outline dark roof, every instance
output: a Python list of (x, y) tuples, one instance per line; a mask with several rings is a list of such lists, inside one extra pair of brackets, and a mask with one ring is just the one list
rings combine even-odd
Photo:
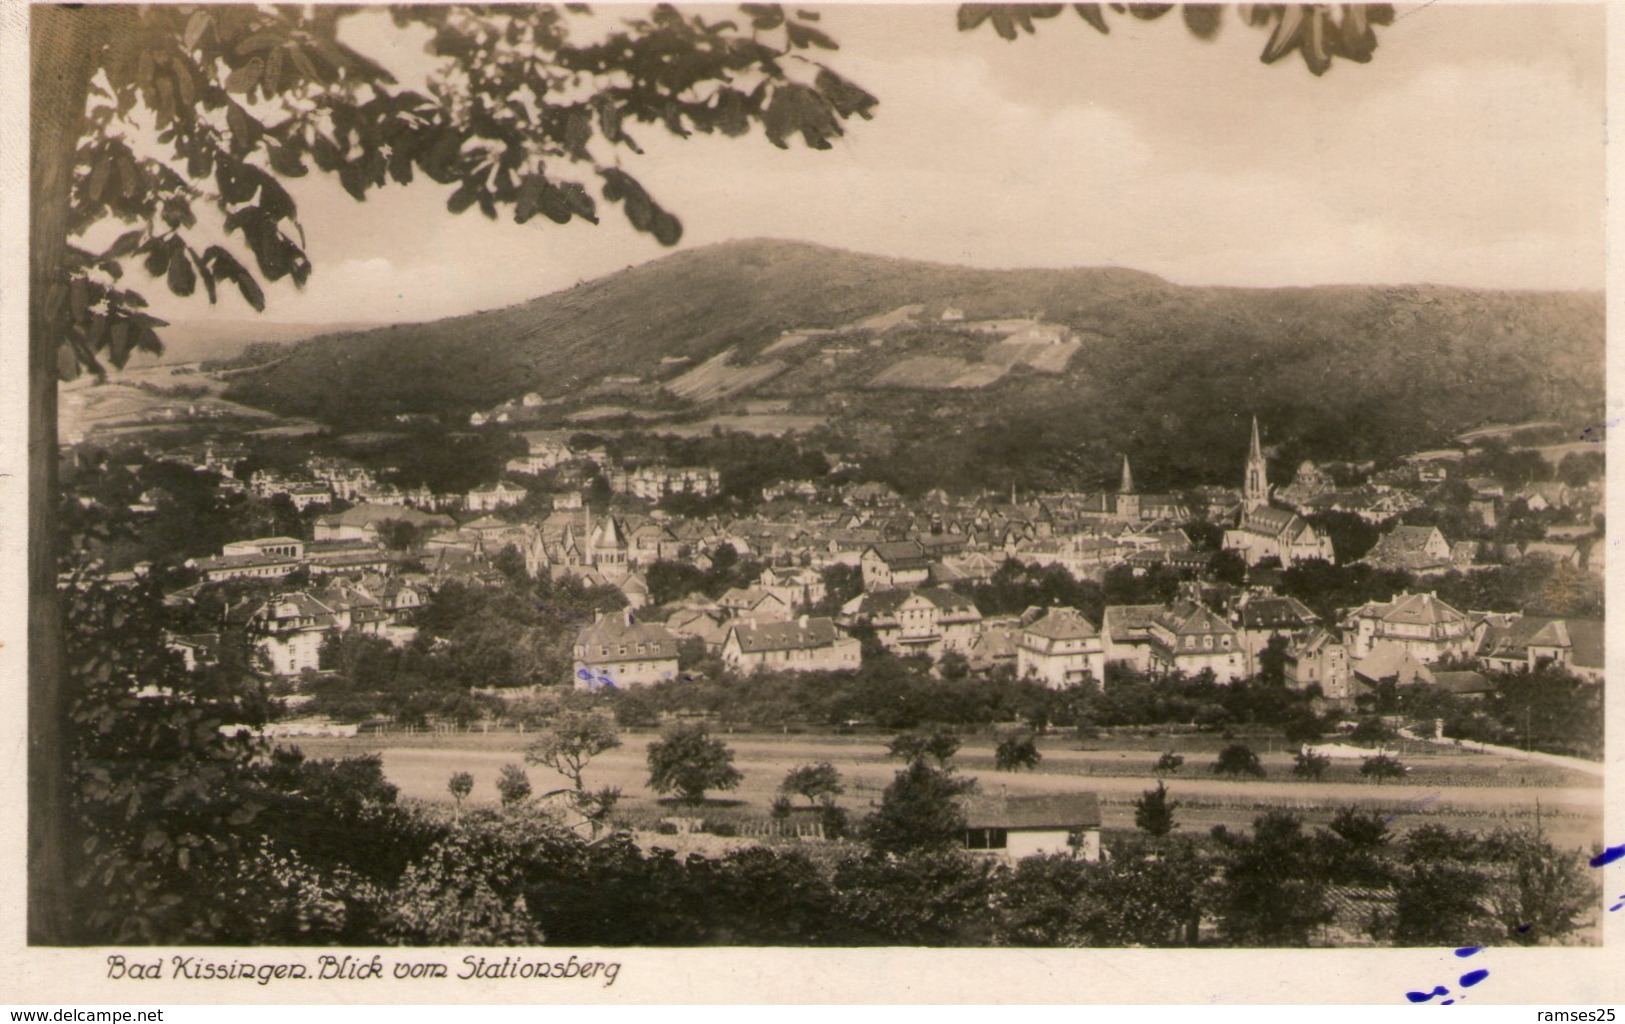
[(1566, 620), (1532, 616), (1522, 616), (1503, 623), (1492, 621), (1486, 623), (1485, 631), (1477, 650), (1479, 656), (1523, 659), (1528, 657), (1528, 647), (1573, 647)]
[(799, 621), (764, 623), (758, 625), (734, 624), (732, 631), (744, 653), (753, 653), (768, 651), (823, 648), (831, 646), (839, 637), (833, 622), (827, 618), (810, 618), (803, 624)]
[(1431, 541), (1434, 534), (1438, 532), (1437, 527), (1427, 526), (1414, 526), (1398, 525), (1379, 537), (1376, 547), (1383, 550), (1391, 550), (1395, 552), (1418, 552)]
[(927, 587), (914, 589), (901, 589), (867, 592), (862, 595), (858, 610), (859, 615), (879, 619), (894, 616), (902, 604), (917, 596), (934, 604), (940, 613), (976, 613), (974, 602), (964, 595), (945, 587)]
[(1426, 625), (1464, 621), (1465, 617), (1462, 612), (1430, 593), (1402, 594), (1386, 604), (1373, 603), (1361, 611), (1368, 609), (1383, 621), (1403, 624)]
[(1483, 675), (1475, 671), (1434, 671), (1434, 680), (1436, 684), (1454, 694), (1476, 694), (1492, 692), (1494, 688)]
[(1295, 533), (1302, 526), (1302, 521), (1296, 513), (1283, 509), (1278, 509), (1267, 506), (1261, 506), (1246, 513), (1240, 526), (1241, 530), (1271, 536), (1276, 536), (1291, 532)]
[(1297, 599), (1290, 597), (1266, 597), (1249, 600), (1240, 610), (1241, 624), (1248, 629), (1300, 628), (1318, 623), (1318, 617)]
[(1605, 632), (1604, 621), (1596, 619), (1566, 619), (1566, 624), (1572, 645), (1571, 652), (1571, 663), (1576, 666), (1587, 668), (1602, 668), (1604, 664)]
[(1101, 824), (1101, 814), (1096, 793), (1085, 793), (1011, 796), (981, 796), (965, 798), (959, 801), (966, 815), (966, 828), (1001, 828), (1009, 830), (1098, 828)]
[(894, 569), (903, 568), (920, 568), (928, 565), (927, 553), (923, 546), (913, 539), (904, 541), (880, 542), (870, 546), (882, 560)]
[(1154, 604), (1140, 605), (1123, 605), (1107, 606), (1104, 611), (1102, 629), (1114, 643), (1123, 644), (1144, 638), (1161, 606)]
[[(583, 660), (594, 663), (602, 663), (620, 660), (640, 660), (647, 657), (677, 657), (677, 638), (661, 624), (628, 622), (628, 615), (623, 612), (603, 614), (592, 624), (582, 629), (577, 635), (576, 644), (585, 648)], [(630, 646), (624, 655), (619, 653), (618, 646), (642, 643), (650, 645), (648, 654), (638, 655)]]
[(1180, 601), (1158, 610), (1155, 617), (1158, 621), (1176, 635), (1226, 634), (1235, 632), (1235, 628), (1222, 618), (1203, 606), (1190, 601)]
[(1099, 636), (1099, 630), (1075, 609), (1067, 607), (1052, 607), (1040, 618), (1026, 626), (1026, 632), (1051, 640), (1089, 639)]

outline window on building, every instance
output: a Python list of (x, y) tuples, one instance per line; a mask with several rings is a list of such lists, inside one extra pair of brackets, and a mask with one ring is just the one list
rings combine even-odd
[(1000, 828), (983, 828), (981, 829), (968, 829), (966, 847), (972, 850), (998, 850), (1007, 848), (1008, 842), (1007, 830)]

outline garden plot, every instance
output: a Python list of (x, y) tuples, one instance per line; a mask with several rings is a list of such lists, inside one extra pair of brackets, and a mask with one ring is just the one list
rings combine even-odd
[(906, 388), (926, 390), (971, 389), (984, 387), (998, 380), (1008, 371), (1009, 367), (990, 363), (974, 363), (958, 357), (921, 355), (906, 357), (890, 365), (871, 380), (870, 386), (878, 388)]
[(785, 363), (775, 360), (743, 366), (733, 366), (730, 362), (736, 350), (730, 347), (666, 384), (667, 390), (680, 397), (697, 402), (713, 401), (745, 390), (767, 381), (782, 372), (786, 367)]
[(988, 346), (982, 357), (987, 363), (1005, 366), (1026, 365), (1039, 372), (1054, 374), (1064, 373), (1072, 357), (1082, 346), (1079, 341), (1049, 342), (1006, 340)]

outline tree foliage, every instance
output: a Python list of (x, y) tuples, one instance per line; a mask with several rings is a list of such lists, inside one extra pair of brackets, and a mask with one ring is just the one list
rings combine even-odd
[(1154, 838), (1164, 838), (1178, 826), (1173, 814), (1181, 804), (1171, 799), (1163, 782), (1159, 780), (1156, 789), (1145, 791), (1135, 803), (1135, 826)]
[[(1313, 75), (1323, 75), (1338, 57), (1361, 64), (1370, 61), (1377, 44), (1374, 27), (1393, 24), (1394, 9), (1388, 4), (1246, 4), (1237, 6), (1237, 18), (1246, 26), (1270, 33), (1259, 58), (1264, 63), (1271, 64), (1297, 52)], [(1059, 17), (1066, 4), (964, 4), (959, 8), (958, 25), (963, 32), (986, 24), (1005, 40), (1015, 41), (1021, 32), (1036, 33), (1035, 21)], [(1140, 21), (1156, 20), (1173, 10), (1176, 5), (1159, 3), (1101, 4), (1071, 4), (1078, 16), (1102, 35), (1110, 32), (1108, 12), (1125, 13)], [(1211, 40), (1221, 28), (1223, 4), (1182, 4), (1182, 21), (1189, 32), (1201, 40)]]
[(900, 734), (892, 739), (888, 747), (888, 753), (911, 763), (928, 759), (940, 766), (946, 766), (960, 748), (961, 740), (952, 730), (941, 726), (934, 726)]
[(831, 800), (845, 791), (839, 771), (834, 765), (826, 761), (796, 767), (788, 771), (780, 786), (780, 792), (787, 794), (797, 794), (806, 798), (810, 804)]
[(995, 764), (998, 771), (1034, 770), (1042, 759), (1042, 755), (1038, 750), (1033, 737), (1028, 733), (1018, 733), (1006, 737), (1000, 740), (995, 749)]
[(708, 790), (730, 790), (737, 787), (743, 776), (733, 765), (733, 753), (721, 740), (712, 738), (704, 724), (676, 725), (648, 746), (647, 761), (650, 772), (649, 784), (658, 794), (675, 793), (684, 803), (701, 804)]
[(454, 801), (459, 819), (460, 818), (462, 803), (471, 794), (474, 782), (473, 777), (469, 772), (455, 772), (448, 780), (447, 788)]
[(1221, 750), (1211, 769), (1215, 774), (1236, 775), (1249, 775), (1262, 778), (1266, 773), (1256, 753), (1247, 745), (1240, 743), (1233, 743)]
[(880, 806), (865, 822), (864, 835), (872, 848), (880, 852), (900, 853), (951, 848), (961, 842), (965, 825), (965, 815), (956, 798), (975, 790), (975, 780), (957, 776), (950, 768), (937, 766), (922, 757), (915, 757), (897, 774), (882, 795)]
[(496, 785), (503, 808), (511, 810), (521, 805), (531, 797), (533, 788), (526, 771), (518, 764), (507, 764), (502, 767)]
[(1329, 756), (1309, 749), (1301, 749), (1295, 754), (1293, 770), (1293, 774), (1299, 777), (1318, 781), (1322, 778), (1329, 767), (1331, 760)]
[[(74, 17), (96, 20), (96, 43), (79, 56), (91, 96), (70, 194), (72, 235), (111, 219), (130, 226), (104, 249), (69, 249), (62, 373), (123, 364), (133, 350), (157, 351), (160, 321), (143, 312), (145, 299), (118, 283), (132, 260), (179, 297), (201, 290), (213, 301), (227, 283), (256, 311), (266, 306), (262, 280), (305, 282), (312, 270), (295, 201), (283, 182), (317, 170), (331, 175), (357, 201), (388, 184), (410, 184), (419, 174), (446, 188), (451, 213), (475, 208), (492, 219), (505, 207), (516, 221), (597, 222), (605, 205), (619, 205), (630, 226), (671, 246), (683, 227), (615, 157), (641, 152), (639, 125), (678, 135), (745, 135), (756, 129), (782, 149), (796, 136), (811, 148), (828, 149), (850, 117), (869, 117), (877, 100), (811, 55), (837, 46), (807, 14), (764, 4), (749, 15), (749, 24), (690, 15), (663, 5), (596, 38), (575, 7), (396, 6), (387, 11), (397, 27), (427, 29), (433, 68), (425, 91), (402, 85), (380, 60), (348, 45), (341, 27), (360, 15), (353, 7), (155, 7), (81, 10)], [(154, 147), (138, 145), (138, 126), (149, 117), (156, 130)], [(210, 244), (217, 228), (229, 244)]]
[(1379, 754), (1363, 759), (1360, 771), (1361, 775), (1370, 778), (1379, 783), (1387, 779), (1403, 778), (1409, 769), (1397, 758), (1387, 754)]
[(564, 776), (577, 794), (585, 792), (583, 774), (586, 766), (595, 756), (622, 745), (612, 717), (603, 711), (582, 711), (566, 710), (555, 716), (546, 726), (542, 736), (527, 746), (524, 757), (527, 763), (546, 766)]
[(1317, 870), (1313, 839), (1303, 831), (1301, 818), (1285, 811), (1271, 811), (1255, 819), (1251, 836), (1235, 836), (1218, 826), (1214, 833), (1225, 851), (1221, 905), (1221, 927), (1228, 940), (1238, 945), (1284, 946), (1307, 946), (1312, 929), (1331, 920), (1331, 909), (1325, 898), (1325, 880)]

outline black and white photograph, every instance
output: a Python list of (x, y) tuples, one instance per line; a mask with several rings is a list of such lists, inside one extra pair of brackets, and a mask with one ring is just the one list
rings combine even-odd
[[(1425, 950), (1409, 981), (1365, 993), (1376, 1004), (1488, 1002), (1524, 948), (1575, 949), (1578, 967), (1545, 995), (1527, 970), (1514, 1002), (1619, 996), (1619, 977), (1584, 956), (1625, 918), (1625, 856), (1606, 726), (1608, 31), (1606, 4), (17, 4), (5, 13), (27, 122), (7, 191), (27, 209), (5, 321), (16, 408), (5, 542), (17, 599), (1, 653), (17, 668), (13, 822), (29, 952), (84, 949), (95, 980), (245, 978), (226, 999), (276, 998), (275, 985), (355, 977), (346, 950), (394, 949), (394, 978), (511, 979), (614, 992), (625, 950), (838, 950), (860, 963), (894, 949), (1154, 951), (1200, 967), (1204, 950), (1336, 950), (1350, 962)], [(1210, 999), (1199, 974), (1170, 998)]]

